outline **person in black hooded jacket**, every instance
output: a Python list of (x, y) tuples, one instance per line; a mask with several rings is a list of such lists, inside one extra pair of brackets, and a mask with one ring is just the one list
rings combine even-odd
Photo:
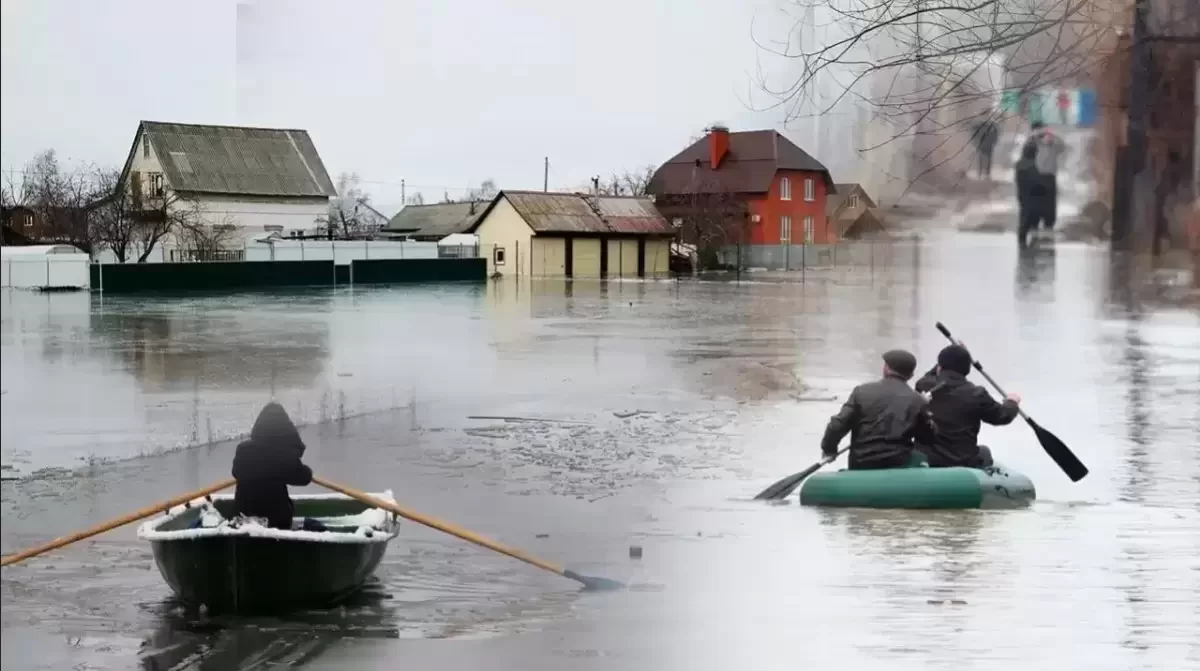
[(232, 465), (232, 475), (237, 481), (235, 496), (235, 514), (266, 518), (270, 527), (291, 530), (294, 508), (288, 492), (288, 485), (301, 486), (311, 484), (312, 470), (300, 460), (306, 448), (296, 427), (280, 404), (272, 402), (264, 407), (253, 426), (249, 439), (238, 445)]
[(978, 444), (978, 436), (982, 423), (1000, 426), (1011, 424), (1019, 414), (1020, 395), (1010, 393), (1002, 404), (995, 401), (985, 389), (966, 380), (972, 366), (972, 358), (968, 350), (959, 345), (949, 345), (938, 354), (938, 364), (917, 381), (914, 389), (923, 393), (933, 390), (928, 406), (937, 429), (934, 439), (917, 447), (928, 457), (930, 467), (967, 466), (977, 468), (986, 468), (994, 464), (990, 448)]

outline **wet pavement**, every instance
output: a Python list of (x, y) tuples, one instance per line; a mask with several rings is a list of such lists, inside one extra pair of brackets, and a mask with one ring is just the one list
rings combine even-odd
[[(374, 584), (357, 601), (337, 610), (276, 619), (202, 618), (175, 604), (132, 526), (3, 570), (4, 669), (322, 669), (469, 668), (562, 669), (1002, 668), (1200, 669), (1200, 320), (1195, 307), (1138, 302), (1110, 282), (1106, 253), (1061, 243), (1054, 255), (1019, 260), (1009, 236), (974, 236), (930, 234), (912, 262), (796, 282), (754, 273), (744, 282), (560, 282), (153, 300), (5, 294), (2, 298), (3, 445), (5, 481), (0, 538), (7, 553), (226, 477), (236, 436), (272, 394), (305, 422), (306, 459), (319, 474), (366, 490), (392, 489), (399, 501), (587, 573), (625, 581), (630, 590), (587, 594), (568, 581), (409, 523), (394, 542)], [(765, 485), (816, 460), (823, 423), (854, 384), (876, 375), (882, 350), (908, 346), (927, 364), (944, 342), (933, 326), (940, 319), (965, 340), (1000, 383), (1024, 396), (1027, 411), (1067, 442), (1093, 471), (1086, 480), (1070, 484), (1023, 425), (984, 431), (1002, 461), (1035, 480), (1040, 501), (1028, 511), (927, 513), (769, 507), (747, 500)]]

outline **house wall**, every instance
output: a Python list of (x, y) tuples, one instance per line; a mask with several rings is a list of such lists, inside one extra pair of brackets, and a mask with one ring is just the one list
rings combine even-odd
[[(790, 239), (793, 244), (804, 244), (804, 217), (812, 217), (813, 227), (813, 244), (825, 244), (832, 241), (826, 214), (826, 188), (820, 173), (797, 171), (778, 171), (767, 194), (747, 199), (747, 206), (752, 217), (758, 214), (760, 221), (750, 224), (747, 242), (751, 244), (781, 244), (781, 218), (788, 215), (791, 219), (791, 232)], [(814, 183), (814, 198), (811, 202), (804, 199), (804, 179), (812, 179)], [(791, 186), (791, 200), (781, 199), (782, 177), (789, 178)]]
[[(868, 208), (867, 200), (858, 188), (846, 196), (842, 202), (842, 206), (828, 217), (827, 228), (830, 243), (836, 242), (841, 236), (841, 228), (855, 222)], [(857, 202), (854, 206), (850, 206), (850, 197), (853, 193), (858, 195)]]
[[(506, 276), (529, 275), (532, 244), (534, 232), (506, 198), (502, 198), (477, 225), (474, 233), (479, 237), (481, 253), (488, 255), (488, 276), (497, 272)], [(504, 262), (500, 265), (496, 264), (498, 250), (503, 250)]]
[(310, 233), (323, 224), (328, 214), (329, 202), (327, 198), (264, 198), (207, 196), (198, 197), (203, 219), (210, 225), (232, 225), (236, 227), (240, 238), (247, 239), (268, 232), (277, 231), (286, 237), (293, 231)]
[[(669, 275), (670, 269), (670, 255), (671, 239), (647, 239), (645, 245), (644, 273), (646, 277), (665, 277)], [(634, 267), (634, 275), (636, 275), (636, 240), (632, 242), (635, 248)], [(610, 264), (612, 263), (612, 257), (609, 258)]]

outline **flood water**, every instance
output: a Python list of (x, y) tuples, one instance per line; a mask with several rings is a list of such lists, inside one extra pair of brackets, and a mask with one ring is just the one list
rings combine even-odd
[[(526, 283), (172, 299), (4, 294), (2, 340), (4, 476), (2, 543), (8, 553), (227, 477), (235, 439), (272, 395), (305, 423), (306, 459), (320, 475), (371, 491), (392, 489), (397, 500), (586, 573), (625, 581), (627, 591), (588, 594), (569, 581), (408, 523), (366, 593), (341, 609), (277, 619), (202, 618), (176, 604), (131, 526), (3, 570), (3, 668), (8, 669), (502, 668), (507, 669), (993, 669), (997, 668), (1200, 669), (1200, 320), (1194, 307), (1131, 300), (1109, 277), (1106, 252), (1060, 243), (1056, 255), (1020, 260), (1009, 237), (935, 235), (884, 267), (809, 274), (804, 281), (752, 274), (734, 282)], [(983, 431), (1000, 460), (1034, 479), (1040, 499), (1030, 510), (941, 513), (810, 509), (749, 501), (766, 484), (815, 462), (823, 425), (853, 385), (877, 375), (882, 350), (905, 346), (927, 367), (945, 342), (933, 326), (945, 321), (1006, 389), (1023, 394), (1027, 411), (1071, 446), (1092, 473), (1072, 484), (1046, 456), (1025, 424)]]

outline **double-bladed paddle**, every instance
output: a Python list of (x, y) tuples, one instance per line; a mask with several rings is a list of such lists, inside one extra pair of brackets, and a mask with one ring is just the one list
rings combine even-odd
[[(1065, 444), (1056, 436), (1042, 427), (1023, 411), (1019, 409), (1019, 414), (1033, 430), (1043, 449), (1073, 482), (1077, 482), (1085, 477), (1089, 473), (1088, 469)], [(991, 376), (985, 371), (980, 363), (972, 357), (972, 365), (1002, 396), (1006, 396), (1005, 392)], [(961, 342), (954, 339), (949, 330), (943, 323), (937, 322), (936, 327), (944, 336), (954, 344), (961, 346)]]

